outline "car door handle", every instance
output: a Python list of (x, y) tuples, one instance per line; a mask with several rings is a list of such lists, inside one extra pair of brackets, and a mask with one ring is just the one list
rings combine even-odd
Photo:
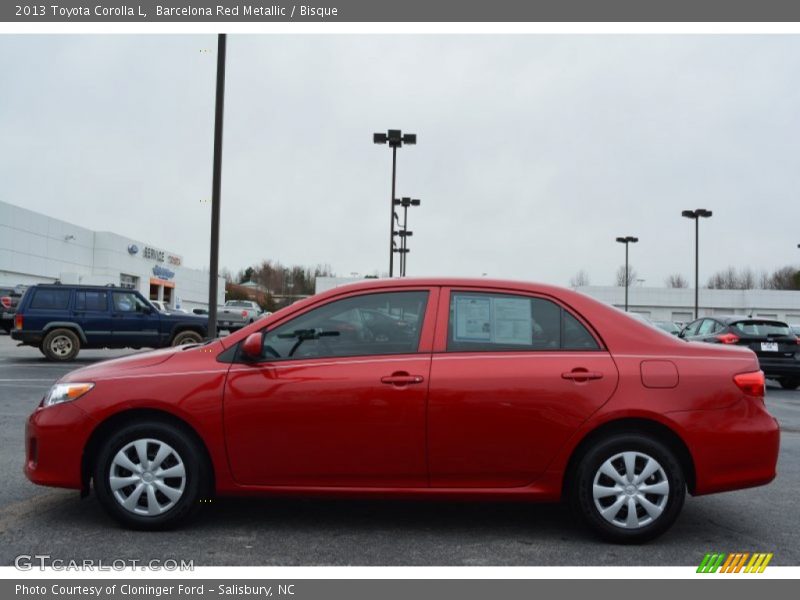
[(413, 384), (418, 384), (424, 382), (424, 377), (420, 375), (411, 375), (406, 372), (396, 372), (391, 375), (381, 377), (381, 383), (398, 386), (403, 386)]
[(569, 372), (565, 372), (560, 376), (564, 379), (571, 380), (578, 382), (584, 382), (584, 381), (601, 379), (603, 377), (603, 373), (594, 371), (589, 371), (582, 368), (576, 368)]

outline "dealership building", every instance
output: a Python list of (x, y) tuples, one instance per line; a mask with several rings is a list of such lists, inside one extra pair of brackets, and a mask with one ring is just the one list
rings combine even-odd
[[(184, 265), (183, 257), (177, 252), (139, 240), (135, 240), (116, 233), (95, 231), (11, 204), (0, 201), (0, 286), (11, 286), (59, 282), (66, 284), (111, 285), (138, 290), (148, 299), (161, 301), (171, 308), (208, 308), (209, 271), (190, 268)], [(224, 301), (225, 279), (220, 278), (218, 303)]]

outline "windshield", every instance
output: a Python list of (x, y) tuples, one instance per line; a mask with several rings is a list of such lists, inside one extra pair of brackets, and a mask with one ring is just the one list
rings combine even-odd
[(240, 307), (245, 307), (249, 308), (252, 306), (250, 302), (244, 301), (228, 301), (225, 306)]

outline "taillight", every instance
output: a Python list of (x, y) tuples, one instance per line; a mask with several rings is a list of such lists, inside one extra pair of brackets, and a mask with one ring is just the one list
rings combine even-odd
[(754, 372), (736, 374), (733, 379), (737, 386), (747, 395), (757, 397), (763, 397), (765, 394), (765, 377), (763, 371), (759, 370)]
[(721, 334), (716, 336), (716, 338), (720, 343), (727, 344), (734, 344), (738, 342), (740, 338), (732, 333)]
[(243, 310), (241, 314), (243, 318), (247, 319), (248, 314), (246, 310)]
[(7, 296), (2, 296), (4, 297), (0, 297), (0, 304), (2, 304), (2, 306), (6, 308), (10, 308), (11, 306), (11, 298)]
[(15, 328), (21, 330), (23, 327), (23, 318), (22, 314), (17, 313), (15, 316)]

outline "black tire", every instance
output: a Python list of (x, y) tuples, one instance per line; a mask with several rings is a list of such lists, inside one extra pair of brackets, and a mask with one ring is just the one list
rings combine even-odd
[(185, 344), (189, 344), (200, 343), (204, 340), (200, 333), (193, 331), (183, 331), (176, 334), (173, 338), (171, 344), (173, 346), (177, 346)]
[[(684, 503), (686, 489), (685, 476), (678, 460), (669, 448), (654, 438), (640, 434), (631, 433), (613, 435), (598, 442), (585, 453), (578, 463), (571, 480), (570, 499), (572, 506), (596, 534), (609, 541), (617, 543), (642, 543), (663, 534), (676, 520)], [(654, 489), (655, 484), (662, 487), (665, 481), (668, 485), (668, 491), (660, 495), (647, 494), (644, 500), (661, 508), (661, 513), (654, 519), (639, 501), (634, 486), (619, 487), (622, 491), (595, 500), (593, 491), (596, 476), (601, 487), (612, 485), (612, 478), (599, 473), (600, 468), (609, 460), (623, 453), (635, 453), (639, 455), (634, 462), (634, 473), (641, 473), (646, 458), (654, 459), (661, 469), (639, 484)], [(622, 503), (616, 515), (618, 521), (627, 520), (629, 501), (633, 497), (636, 510), (633, 517), (638, 523), (630, 528), (620, 524), (614, 524), (600, 513), (600, 507), (610, 508), (612, 504)], [(617, 467), (616, 472), (624, 482), (628, 481)], [(612, 465), (624, 464), (624, 458), (620, 457)]]
[(0, 329), (7, 334), (10, 334), (12, 327), (12, 320), (8, 320), (3, 322), (0, 325)]
[[(155, 420), (129, 424), (114, 432), (100, 444), (93, 471), (93, 485), (98, 498), (104, 508), (113, 518), (126, 527), (141, 530), (160, 530), (172, 528), (186, 522), (198, 512), (203, 499), (209, 497), (210, 467), (205, 459), (205, 453), (193, 436), (179, 427)], [(148, 486), (142, 478), (132, 485), (113, 491), (111, 485), (112, 467), (117, 477), (140, 477), (133, 471), (125, 471), (114, 462), (119, 452), (138, 440), (149, 440), (146, 445), (148, 458), (152, 461), (160, 445), (166, 444), (173, 452), (165, 457), (161, 465), (170, 468), (182, 463), (184, 470), (180, 497), (169, 506), (170, 499), (158, 490), (163, 488), (153, 487), (153, 493), (159, 508), (164, 507), (164, 512), (151, 516), (146, 513), (150, 506)], [(132, 497), (140, 484), (143, 490), (136, 496), (139, 500), (131, 510), (122, 505), (123, 499)], [(167, 482), (174, 492), (177, 488), (176, 477), (164, 479), (161, 483)], [(135, 450), (131, 450), (132, 454), (126, 454), (134, 465), (139, 465)], [(144, 511), (141, 515), (133, 511)]]
[(779, 380), (779, 383), (782, 388), (786, 390), (796, 390), (800, 385), (800, 380), (796, 379), (790, 379), (783, 379)]
[(70, 329), (56, 328), (47, 333), (42, 342), (41, 350), (47, 359), (54, 361), (62, 362), (74, 360), (77, 356), (80, 350), (80, 340), (77, 334)]

